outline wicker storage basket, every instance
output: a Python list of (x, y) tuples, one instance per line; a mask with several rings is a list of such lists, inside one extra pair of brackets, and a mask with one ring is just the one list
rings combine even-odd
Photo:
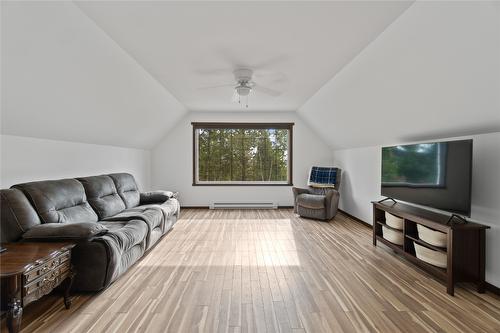
[(446, 248), (447, 246), (447, 234), (428, 228), (420, 224), (417, 224), (418, 238), (434, 246)]
[(391, 227), (399, 230), (403, 230), (403, 219), (386, 212), (385, 214), (386, 224)]
[(432, 265), (443, 268), (447, 268), (447, 257), (445, 253), (439, 252), (420, 245), (415, 242), (414, 241), (414, 245), (417, 258)]
[(397, 232), (399, 231), (392, 230), (384, 226), (382, 226), (382, 237), (392, 243), (399, 245), (403, 245), (404, 241), (404, 236), (402, 232)]

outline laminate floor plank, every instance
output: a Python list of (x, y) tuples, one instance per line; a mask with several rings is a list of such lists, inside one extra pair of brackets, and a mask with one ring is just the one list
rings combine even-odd
[(384, 246), (373, 247), (371, 229), (340, 213), (330, 223), (298, 218), (290, 209), (268, 210), (228, 210), (184, 209), (177, 224), (152, 250), (111, 286), (102, 292), (74, 295), (72, 309), (65, 310), (60, 294), (53, 293), (25, 308), (21, 332), (76, 332), (148, 332), (282, 332), (305, 333), (330, 332), (500, 332), (500, 297), (490, 293), (478, 294), (472, 285), (457, 285), (454, 297), (449, 296), (444, 285)]

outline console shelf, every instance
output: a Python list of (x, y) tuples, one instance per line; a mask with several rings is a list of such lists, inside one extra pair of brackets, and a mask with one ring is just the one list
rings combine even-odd
[(376, 221), (376, 223), (385, 227), (391, 230), (402, 233), (403, 231), (403, 230), (395, 228), (392, 227), (388, 225), (384, 222), (378, 221)]
[(444, 248), (438, 247), (428, 243), (422, 240), (417, 237), (412, 236), (408, 235), (405, 235), (405, 237), (412, 240), (417, 243), (433, 250), (436, 251), (443, 253), (447, 253), (446, 249)]
[[(476, 282), (478, 292), (483, 293), (485, 289), (485, 230), (490, 227), (478, 223), (470, 222), (463, 224), (447, 224), (449, 216), (433, 212), (416, 207), (400, 203), (379, 202), (373, 201), (373, 244), (382, 243), (424, 270), (438, 278), (445, 281), (448, 294), (453, 295), (455, 283), (460, 282)], [(447, 248), (442, 248), (429, 244), (418, 237), (417, 223), (446, 234)], [(446, 268), (435, 266), (420, 259), (416, 256), (414, 243), (439, 253), (441, 257), (446, 255)], [(404, 237), (403, 245), (394, 244), (382, 237), (382, 226), (403, 233)], [(392, 228), (385, 224), (385, 212), (404, 218), (403, 230)]]

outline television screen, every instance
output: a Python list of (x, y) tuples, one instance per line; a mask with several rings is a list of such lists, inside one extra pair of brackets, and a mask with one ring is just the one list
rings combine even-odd
[(382, 147), (382, 164), (381, 195), (408, 202), (435, 208), (470, 217), (471, 194), (472, 148), (472, 140), (460, 140), (455, 141), (426, 143), (388, 147)]

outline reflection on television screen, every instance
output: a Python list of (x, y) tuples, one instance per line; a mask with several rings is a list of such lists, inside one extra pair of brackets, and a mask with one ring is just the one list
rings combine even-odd
[(403, 146), (387, 147), (383, 149), (382, 166), (382, 186), (397, 186), (420, 187), (445, 187), (447, 155), (447, 143), (427, 143), (423, 144), (409, 145)]
[(470, 202), (472, 166), (472, 140), (455, 140), (457, 141), (437, 142), (387, 147), (382, 148), (381, 189), (381, 195), (395, 199), (440, 209), (463, 215), (470, 216)]

